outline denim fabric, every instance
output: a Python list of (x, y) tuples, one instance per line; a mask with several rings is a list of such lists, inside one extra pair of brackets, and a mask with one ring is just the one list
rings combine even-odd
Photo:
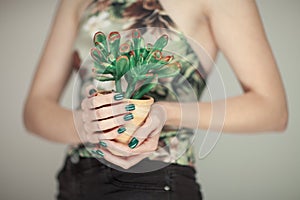
[(64, 166), (57, 176), (59, 183), (59, 191), (57, 196), (57, 200), (140, 200), (201, 200), (202, 198), (199, 185), (195, 180), (195, 172), (194, 168), (187, 166), (183, 166), (176, 164), (171, 164), (166, 167), (155, 171), (144, 173), (128, 173), (116, 170), (105, 165), (93, 158), (80, 158), (77, 162), (71, 161), (71, 157), (67, 157)]

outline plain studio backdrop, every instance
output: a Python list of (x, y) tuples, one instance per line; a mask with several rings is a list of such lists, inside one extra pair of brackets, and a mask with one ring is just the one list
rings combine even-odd
[[(300, 158), (299, 154), (300, 144), (299, 124), (300, 114), (300, 100), (299, 83), (300, 69), (299, 65), (300, 53), (300, 0), (258, 0), (257, 2), (261, 13), (267, 34), (277, 60), (284, 81), (289, 103), (290, 118), (288, 128), (284, 134), (275, 133), (252, 135), (243, 135), (223, 134), (221, 138), (213, 151), (206, 159), (197, 161), (198, 178), (206, 200), (219, 200), (223, 199), (238, 200), (248, 200), (252, 199), (263, 200), (300, 200)], [(55, 177), (63, 162), (66, 146), (49, 142), (27, 133), (22, 124), (22, 107), (42, 49), (57, 2), (46, 0), (0, 0), (0, 45), (1, 77), (0, 81), (1, 95), (0, 113), (1, 119), (0, 150), (0, 200), (9, 200), (27, 199), (36, 200), (50, 200), (55, 198), (57, 185)], [(240, 94), (241, 90), (235, 77), (224, 57), (220, 55), (216, 61), (225, 84), (227, 95), (231, 96)], [(71, 103), (71, 92), (72, 86), (70, 83), (62, 101), (63, 105), (70, 107)], [(199, 140), (195, 145), (199, 145)]]

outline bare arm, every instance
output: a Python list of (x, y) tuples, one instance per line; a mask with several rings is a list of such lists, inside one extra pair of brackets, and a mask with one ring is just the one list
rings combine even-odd
[[(223, 131), (227, 132), (249, 132), (272, 131), (281, 131), (286, 128), (288, 117), (287, 103), (282, 81), (273, 55), (265, 34), (258, 10), (254, 0), (204, 0), (211, 28), (213, 32), (216, 43), (221, 51), (223, 52), (237, 76), (245, 94), (227, 99), (226, 104), (226, 112)], [(209, 127), (212, 113), (212, 103), (198, 103), (201, 115), (200, 118), (200, 127), (195, 127), (195, 124), (191, 124), (188, 120), (182, 122), (186, 127), (206, 129)], [(179, 108), (175, 109), (173, 104), (163, 103), (168, 113), (168, 117), (172, 116), (175, 118), (168, 118), (167, 124), (174, 125), (178, 125), (180, 120), (175, 113), (180, 113)], [(192, 109), (187, 107), (186, 109)]]
[(53, 23), (52, 28), (38, 66), (24, 109), (24, 121), (26, 128), (30, 131), (50, 140), (65, 143), (79, 143), (80, 141), (78, 136), (74, 127), (72, 112), (63, 108), (59, 104), (59, 100), (72, 71), (71, 60), (73, 45), (77, 31), (78, 22), (81, 14), (91, 1), (77, 0), (61, 0)]

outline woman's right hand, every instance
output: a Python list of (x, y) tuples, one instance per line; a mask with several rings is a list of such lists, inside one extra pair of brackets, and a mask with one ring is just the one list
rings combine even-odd
[(100, 140), (110, 140), (114, 139), (121, 133), (125, 131), (124, 128), (125, 122), (133, 119), (133, 115), (129, 112), (134, 109), (134, 105), (127, 102), (124, 98), (122, 94), (112, 92), (107, 94), (94, 95), (93, 93), (98, 93), (94, 88), (87, 88), (88, 93), (88, 97), (83, 100), (81, 104), (81, 111), (75, 111), (75, 124), (78, 133), (83, 144), (87, 142), (92, 143), (99, 143)]

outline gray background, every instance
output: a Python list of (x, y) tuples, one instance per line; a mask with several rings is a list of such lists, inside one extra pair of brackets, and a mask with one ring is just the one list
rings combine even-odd
[[(299, 123), (300, 115), (299, 108), (300, 96), (298, 84), (300, 72), (299, 68), (300, 48), (300, 0), (257, 0), (268, 36), (278, 63), (285, 85), (289, 101), (290, 117), (288, 129), (284, 134), (240, 135), (223, 134), (214, 151), (205, 159), (197, 162), (198, 179), (202, 186), (206, 199), (211, 200), (229, 199), (234, 200), (248, 200), (252, 199), (265, 200), (300, 200), (300, 158), (299, 154), (300, 144)], [(66, 146), (49, 142), (26, 133), (22, 123), (22, 106), (42, 48), (55, 9), (56, 1), (37, 0), (0, 0), (0, 54), (1, 66), (0, 81), (1, 94), (0, 114), (1, 118), (0, 151), (0, 200), (16, 199), (54, 199), (56, 188), (55, 175), (62, 164)], [(241, 90), (229, 66), (221, 55), (217, 61), (224, 80), (228, 96), (240, 94)], [(70, 86), (65, 94), (62, 103), (67, 106), (71, 101)]]

